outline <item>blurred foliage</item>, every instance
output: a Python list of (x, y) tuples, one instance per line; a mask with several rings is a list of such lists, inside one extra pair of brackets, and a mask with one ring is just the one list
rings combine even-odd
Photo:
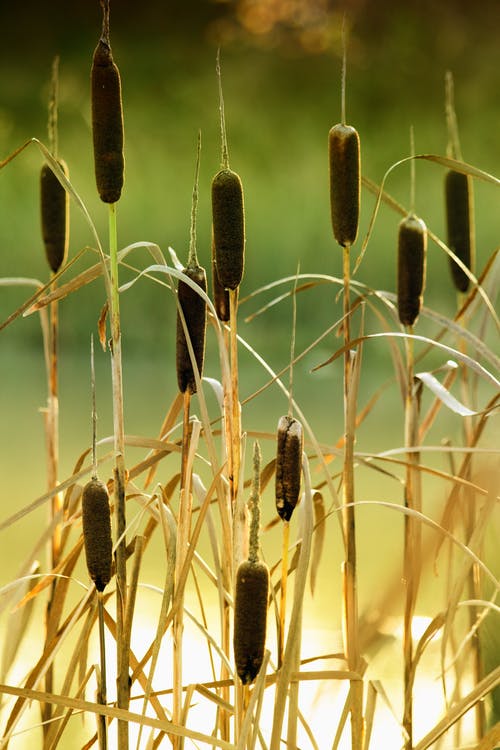
[[(123, 81), (126, 136), (126, 186), (119, 207), (119, 245), (144, 240), (158, 242), (165, 253), (170, 244), (183, 260), (187, 252), (197, 130), (201, 127), (203, 137), (198, 236), (200, 260), (208, 265), (210, 236), (209, 181), (219, 166), (220, 140), (215, 55), (220, 44), (231, 164), (244, 181), (247, 218), (247, 264), (242, 296), (268, 281), (300, 271), (341, 274), (341, 255), (332, 240), (329, 219), (326, 152), (326, 132), (340, 118), (341, 29), (344, 10), (348, 28), (347, 119), (361, 132), (363, 173), (378, 182), (390, 164), (409, 154), (409, 128), (415, 126), (417, 152), (445, 153), (444, 75), (447, 68), (454, 72), (456, 102), (464, 159), (495, 174), (499, 173), (495, 107), (500, 75), (497, 59), (497, 3), (489, 0), (474, 9), (467, 2), (372, 3), (360, 0), (337, 4), (321, 0), (241, 0), (237, 2), (148, 2), (116, 1), (111, 3), (112, 43)], [(69, 164), (73, 184), (87, 205), (105, 245), (107, 213), (95, 194), (90, 131), (89, 78), (91, 55), (99, 34), (101, 14), (98, 1), (72, 4), (55, 0), (49, 6), (29, 0), (21, 7), (3, 3), (0, 12), (2, 26), (9, 29), (0, 52), (0, 149), (3, 156), (33, 135), (46, 141), (46, 115), (52, 57), (60, 54), (59, 151)], [(38, 225), (38, 173), (42, 157), (32, 148), (0, 173), (0, 200), (6, 220), (1, 227), (2, 257), (1, 275), (47, 278)], [(154, 348), (169, 335), (169, 304), (163, 291), (141, 281), (124, 299), (125, 332), (130, 343)], [(395, 289), (395, 238), (398, 216), (382, 206), (359, 278), (376, 287)], [(62, 305), (61, 318), (64, 345), (79, 347), (105, 296), (100, 282)], [(417, 211), (437, 234), (443, 235), (442, 168), (423, 163), (417, 165)], [(477, 184), (476, 199), (479, 268), (498, 243), (495, 189)], [(443, 253), (430, 246), (427, 303), (448, 314), (455, 302)], [(298, 317), (307, 323), (311, 315), (328, 321), (332, 299), (326, 295), (303, 295)], [(407, 206), (409, 198), (409, 168), (403, 167), (392, 174), (386, 188)], [(71, 255), (93, 240), (81, 216), (72, 208)], [(1, 319), (24, 299), (23, 290), (2, 291)], [(13, 334), (30, 344), (39, 340), (37, 326), (18, 320)], [(375, 200), (364, 191), (359, 250)], [(287, 333), (290, 322), (289, 305), (273, 310), (274, 322)], [(131, 257), (141, 268), (150, 261), (142, 250)], [(265, 321), (252, 335), (265, 337)]]

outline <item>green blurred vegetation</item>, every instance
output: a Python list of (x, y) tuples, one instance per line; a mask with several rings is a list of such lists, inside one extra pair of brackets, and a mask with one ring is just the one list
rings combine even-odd
[[(340, 274), (342, 258), (330, 234), (327, 182), (326, 137), (329, 127), (340, 119), (340, 35), (344, 6), (313, 0), (305, 2), (246, 2), (148, 3), (112, 2), (112, 44), (122, 74), (126, 136), (126, 186), (119, 207), (119, 246), (142, 240), (157, 242), (166, 254), (169, 244), (183, 260), (187, 252), (196, 138), (200, 127), (203, 141), (198, 229), (199, 258), (208, 266), (210, 247), (210, 179), (219, 166), (219, 122), (215, 58), (217, 46), (222, 44), (222, 68), (231, 164), (243, 177), (247, 217), (247, 261), (242, 297), (267, 282), (300, 271)], [(445, 154), (444, 72), (453, 70), (464, 160), (498, 175), (499, 169), (495, 127), (500, 73), (497, 65), (496, 2), (486, 2), (474, 10), (466, 3), (379, 3), (355, 2), (346, 4), (350, 28), (347, 87), (347, 119), (361, 132), (363, 172), (377, 182), (392, 163), (409, 154), (409, 126), (414, 125), (417, 152)], [(72, 182), (85, 202), (105, 244), (107, 229), (106, 209), (97, 199), (94, 185), (89, 112), (89, 71), (92, 52), (100, 30), (99, 2), (72, 5), (56, 0), (48, 10), (35, 2), (1, 8), (2, 25), (10, 30), (0, 60), (0, 147), (3, 157), (32, 135), (46, 141), (46, 112), (52, 56), (60, 53), (60, 153), (69, 164)], [(2, 225), (2, 275), (47, 278), (39, 231), (38, 178), (41, 156), (31, 147), (0, 173), (0, 201), (5, 219)], [(167, 294), (144, 281), (134, 287), (123, 300), (124, 330), (129, 344), (151, 352), (169, 344), (173, 306)], [(398, 215), (382, 206), (359, 277), (374, 287), (395, 289), (395, 238)], [(99, 281), (94, 288), (65, 301), (60, 310), (64, 346), (80, 349), (105, 294)], [(442, 167), (420, 162), (417, 166), (417, 211), (438, 235), (443, 236)], [(497, 194), (491, 186), (476, 183), (476, 203), (479, 269), (498, 243)], [(426, 303), (449, 315), (456, 304), (442, 251), (431, 245)], [(301, 299), (298, 322), (330, 317), (331, 295), (308, 295)], [(72, 207), (71, 256), (93, 240), (81, 215)], [(409, 200), (409, 166), (393, 172), (386, 188), (406, 206)], [(31, 346), (39, 341), (37, 324), (17, 321), (14, 338)], [(2, 290), (1, 318), (25, 299), (22, 290)], [(375, 199), (364, 190), (359, 248), (366, 231)], [(290, 309), (284, 305), (273, 311), (273, 323), (289, 336)], [(140, 268), (150, 262), (143, 250), (131, 256)], [(266, 337), (266, 320), (254, 326), (252, 335)], [(264, 34), (255, 20), (264, 17), (271, 25)], [(302, 46), (307, 31), (309, 47)]]

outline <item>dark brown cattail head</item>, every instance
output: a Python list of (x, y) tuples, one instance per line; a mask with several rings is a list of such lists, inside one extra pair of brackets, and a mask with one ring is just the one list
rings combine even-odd
[[(445, 181), (445, 192), (447, 235), (448, 246), (469, 270), (473, 270), (474, 262), (474, 237), (472, 196), (471, 181), (469, 176), (450, 169), (446, 174)], [(454, 285), (459, 292), (466, 292), (469, 286), (469, 279), (462, 269), (450, 258), (450, 268)]]
[(90, 578), (94, 581), (97, 591), (102, 592), (110, 580), (112, 571), (112, 545), (109, 497), (106, 485), (99, 480), (94, 478), (85, 485), (82, 496), (82, 516), (83, 532), (87, 566)]
[(109, 3), (104, 3), (104, 12), (103, 33), (94, 52), (91, 75), (92, 130), (93, 134), (95, 173), (97, 188), (102, 202), (113, 203), (119, 200), (123, 184), (124, 163), (123, 150), (123, 118), (120, 73), (113, 59), (109, 38)]
[(242, 683), (247, 684), (251, 683), (257, 675), (263, 662), (266, 636), (267, 613), (269, 586), (269, 572), (267, 566), (261, 561), (243, 561), (238, 568), (236, 578), (234, 633), (233, 644), (237, 673)]
[[(178, 286), (178, 302), (182, 312), (193, 350), (198, 371), (201, 377), (203, 365), (205, 346), (206, 322), (206, 304), (199, 294), (185, 282), (181, 280)], [(177, 377), (179, 390), (183, 393), (187, 392), (196, 393), (196, 383), (193, 366), (179, 309), (177, 313), (176, 358)], [(192, 267), (188, 267), (182, 271), (206, 293), (207, 286), (205, 270), (201, 266), (197, 265)]]
[(410, 214), (400, 222), (398, 238), (398, 267), (397, 300), (399, 320), (404, 326), (413, 326), (420, 312), (425, 285), (426, 267), (427, 231), (425, 223), (414, 215)]
[(244, 267), (245, 234), (243, 192), (242, 184), (239, 175), (226, 167), (219, 171), (212, 180), (212, 202), (213, 236), (215, 247), (216, 270), (221, 284), (224, 289), (234, 290), (239, 286), (242, 279)]
[(214, 305), (218, 319), (223, 322), (228, 322), (230, 319), (230, 303), (228, 290), (223, 287), (218, 277), (215, 253), (215, 244), (213, 240), (213, 232), (212, 234), (212, 281), (213, 299)]
[(299, 498), (300, 491), (303, 444), (303, 433), (301, 423), (293, 417), (283, 415), (278, 422), (277, 438), (276, 475), (275, 490), (276, 508), (279, 515), (284, 521), (289, 521)]
[(334, 237), (341, 246), (350, 246), (355, 242), (358, 231), (358, 226), (360, 199), (360, 142), (358, 133), (354, 127), (342, 124), (337, 124), (330, 129), (328, 138), (331, 218)]
[[(40, 195), (42, 235), (45, 248), (46, 258), (51, 269), (55, 274), (65, 261), (67, 255), (69, 239), (69, 196), (48, 164), (44, 164), (41, 169), (40, 180)], [(58, 164), (65, 176), (68, 177), (68, 169), (66, 163), (62, 160), (58, 160)]]

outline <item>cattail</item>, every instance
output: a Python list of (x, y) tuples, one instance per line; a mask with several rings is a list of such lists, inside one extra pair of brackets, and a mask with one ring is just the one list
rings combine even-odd
[[(204, 357), (206, 328), (206, 303), (198, 293), (187, 283), (180, 279), (178, 287), (178, 300), (176, 350), (176, 364), (178, 387), (182, 393), (188, 392), (192, 394), (196, 392), (196, 382), (193, 365), (189, 350), (182, 318), (183, 318), (192, 347), (197, 368), (201, 378)], [(195, 177), (193, 188), (192, 199), (189, 255), (187, 265), (183, 272), (190, 279), (194, 282), (206, 293), (207, 285), (205, 269), (199, 265), (196, 250), (196, 220), (198, 200), (198, 191), (201, 145), (201, 132), (198, 137)]]
[(213, 299), (214, 305), (218, 319), (222, 322), (228, 322), (230, 319), (230, 303), (228, 290), (223, 287), (218, 277), (215, 253), (215, 246), (212, 235), (212, 281)]
[(414, 215), (410, 214), (400, 222), (398, 238), (398, 267), (397, 300), (399, 319), (404, 326), (413, 326), (420, 312), (425, 284), (426, 264), (427, 231), (425, 223)]
[(354, 127), (339, 123), (330, 129), (328, 138), (331, 218), (334, 237), (341, 246), (350, 246), (355, 242), (358, 231), (359, 208), (360, 202), (360, 142), (358, 133)]
[[(56, 273), (65, 261), (67, 255), (69, 240), (69, 196), (48, 164), (43, 164), (40, 175), (40, 197), (42, 234), (47, 261), (52, 271)], [(69, 174), (66, 164), (62, 159), (57, 162), (66, 178)]]
[(301, 481), (301, 472), (303, 445), (303, 435), (301, 423), (294, 418), (286, 415), (280, 418), (277, 431), (277, 445), (275, 495), (277, 512), (283, 521), (289, 521), (299, 498)]
[(94, 52), (91, 75), (92, 128), (93, 134), (95, 173), (97, 187), (101, 200), (106, 203), (113, 203), (119, 200), (123, 184), (124, 161), (123, 152), (123, 118), (120, 75), (112, 55), (109, 38), (109, 0), (103, 2), (104, 14), (102, 35)]
[[(193, 350), (196, 364), (200, 377), (202, 372), (205, 346), (206, 320), (206, 304), (199, 294), (185, 282), (181, 280), (178, 286), (178, 302), (183, 315)], [(182, 393), (188, 392), (196, 393), (196, 383), (192, 361), (190, 355), (183, 324), (179, 310), (177, 316), (176, 352), (176, 363), (178, 386)], [(207, 288), (206, 275), (205, 270), (199, 265), (185, 268), (183, 272), (205, 292)]]
[(84, 487), (82, 497), (82, 516), (83, 532), (87, 566), (90, 578), (94, 581), (97, 591), (102, 592), (111, 579), (112, 565), (112, 542), (109, 497), (106, 485), (96, 478), (92, 478)]
[[(469, 176), (450, 169), (446, 174), (445, 184), (446, 217), (448, 246), (470, 271), (473, 267), (474, 257), (474, 248), (472, 218), (473, 214), (471, 185)], [(450, 268), (454, 285), (459, 292), (466, 292), (469, 286), (469, 278), (450, 256)]]
[(244, 269), (244, 260), (245, 238), (243, 190), (239, 175), (228, 168), (223, 168), (214, 177), (212, 181), (212, 211), (216, 269), (219, 280), (224, 289), (235, 290), (240, 284)]
[(242, 684), (249, 684), (254, 680), (259, 671), (263, 661), (266, 633), (268, 596), (269, 588), (269, 572), (267, 567), (263, 562), (246, 560), (240, 563), (237, 571), (235, 596), (234, 651), (237, 672)]

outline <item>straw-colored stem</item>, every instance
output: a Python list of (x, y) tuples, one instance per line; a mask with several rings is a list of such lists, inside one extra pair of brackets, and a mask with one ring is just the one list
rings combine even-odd
[[(404, 703), (403, 726), (406, 733), (405, 750), (413, 749), (413, 650), (412, 625), (418, 592), (420, 575), (421, 537), (419, 522), (409, 514), (405, 514), (404, 527), (404, 579), (406, 587), (403, 634), (404, 678)], [(405, 507), (420, 512), (420, 478), (418, 470), (419, 454), (414, 450), (418, 443), (418, 396), (415, 391), (414, 376), (414, 361), (413, 338), (408, 338), (407, 343), (407, 392), (405, 408), (405, 446), (409, 449), (406, 458)], [(413, 334), (413, 326), (408, 326), (408, 334)]]
[[(190, 402), (191, 394), (187, 390), (184, 395), (184, 406), (181, 469), (181, 485), (176, 547), (177, 551), (175, 583), (175, 599), (178, 604), (173, 621), (173, 707), (172, 718), (174, 723), (181, 723), (183, 712), (183, 661), (182, 657), (184, 621), (183, 614), (183, 606), (184, 592), (178, 584), (185, 561), (190, 538), (192, 510), (191, 478), (192, 464), (190, 460), (191, 439), (189, 422)], [(172, 736), (172, 744), (175, 750), (181, 750), (184, 744), (182, 737)]]
[(290, 527), (288, 521), (283, 521), (282, 548), (281, 590), (279, 618), (278, 643), (278, 670), (281, 666), (283, 658), (285, 638), (286, 603), (288, 563), (289, 531)]
[[(343, 529), (345, 549), (345, 561), (343, 567), (343, 612), (346, 656), (349, 670), (356, 672), (360, 665), (360, 657), (358, 636), (357, 569), (356, 553), (354, 467), (354, 444), (355, 436), (353, 426), (356, 422), (350, 410), (355, 409), (355, 399), (350, 397), (351, 373), (351, 357), (349, 348), (350, 332), (350, 247), (343, 247), (343, 321), (344, 343), (346, 349), (344, 357), (344, 451), (343, 474)], [(352, 750), (361, 750), (363, 745), (363, 722), (362, 703), (363, 683), (357, 680), (350, 683), (354, 697), (351, 710), (351, 726)]]
[[(100, 651), (100, 673), (99, 678), (100, 682), (98, 690), (98, 702), (102, 705), (106, 705), (107, 701), (106, 659), (105, 648), (104, 611), (103, 612), (104, 605), (102, 592), (97, 592), (98, 610), (99, 643)], [(108, 745), (107, 738), (107, 723), (105, 715), (98, 715), (98, 732), (99, 750), (107, 750)]]
[(229, 291), (230, 303), (230, 356), (231, 378), (231, 403), (232, 439), (231, 449), (232, 453), (232, 472), (230, 476), (231, 498), (233, 506), (238, 492), (240, 465), (241, 441), (241, 421), (239, 397), (238, 371), (237, 328), (238, 289)]
[(189, 423), (190, 413), (190, 407), (191, 395), (188, 389), (183, 395), (183, 425), (182, 440), (181, 463), (181, 489), (184, 489), (189, 478), (186, 475), (188, 460), (190, 437)]
[[(478, 684), (483, 679), (484, 673), (479, 632), (476, 626), (479, 613), (477, 606), (470, 606), (468, 610), (470, 629), (474, 634), (471, 641), (472, 649), (472, 671), (474, 683)], [(463, 488), (465, 525), (465, 541), (468, 545), (475, 527), (476, 519), (476, 512), (474, 500), (474, 493), (469, 489)], [(481, 584), (479, 567), (474, 562), (468, 576), (468, 595), (471, 600), (478, 601), (482, 598)], [(480, 701), (475, 705), (475, 720), (476, 736), (479, 741), (484, 736), (486, 725), (486, 715), (484, 702)], [(464, 443), (469, 447), (474, 447), (474, 427), (471, 417), (464, 417), (463, 421)], [(470, 398), (470, 382), (467, 368), (461, 368), (461, 387), (463, 403), (467, 405)], [(467, 348), (464, 338), (459, 341), (459, 349), (463, 354), (467, 354)], [(472, 472), (470, 464), (466, 471), (464, 478), (470, 481)], [(459, 292), (457, 303), (460, 310), (463, 295)], [(464, 325), (463, 317), (460, 322)]]
[[(109, 211), (110, 278), (111, 282), (110, 307), (111, 331), (111, 353), (113, 400), (114, 444), (115, 458), (114, 481), (114, 501), (117, 543), (115, 555), (116, 567), (117, 595), (117, 704), (119, 708), (128, 709), (130, 693), (129, 680), (129, 664), (128, 651), (123, 637), (124, 615), (127, 604), (126, 551), (125, 469), (124, 444), (123, 397), (119, 293), (116, 204), (110, 203)], [(118, 723), (118, 750), (128, 750), (128, 723), (120, 719)]]
[[(58, 300), (51, 302), (49, 309), (50, 313), (48, 351), (48, 396), (46, 416), (47, 483), (47, 487), (49, 491), (57, 487), (58, 479), (59, 445), (58, 382)], [(54, 528), (51, 539), (50, 564), (53, 570), (57, 566), (60, 554), (61, 536), (61, 526), (59, 522)], [(51, 621), (51, 611), (56, 585), (55, 579), (50, 588), (49, 599), (47, 603), (46, 616), (47, 627), (46, 638), (47, 643), (54, 635), (58, 624)], [(51, 521), (59, 514), (62, 508), (61, 494), (57, 494), (52, 498), (50, 509)], [(47, 671), (45, 682), (47, 692), (53, 692), (53, 665)], [(52, 713), (52, 707), (48, 704), (44, 704), (42, 710), (43, 720), (49, 720)], [(50, 291), (55, 291), (56, 284), (54, 280)]]

